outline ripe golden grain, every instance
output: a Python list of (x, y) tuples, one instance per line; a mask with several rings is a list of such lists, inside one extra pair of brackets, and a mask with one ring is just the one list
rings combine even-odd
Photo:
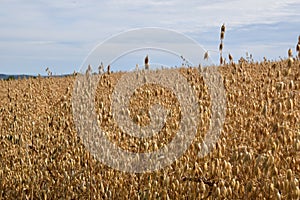
[(290, 169), (288, 169), (287, 174), (287, 180), (290, 181), (292, 180), (292, 170)]
[(230, 62), (232, 63), (233, 62), (233, 58), (231, 54), (229, 53), (228, 57)]
[(294, 81), (292, 79), (289, 84), (289, 88), (290, 90), (294, 90), (295, 88)]
[(288, 51), (288, 56), (289, 58), (293, 57), (292, 53), (292, 49), (290, 48)]
[[(294, 61), (292, 57), (289, 57), (288, 62), (288, 66), (290, 69)], [(288, 74), (290, 74), (289, 72)]]
[[(196, 95), (199, 99), (199, 111), (201, 115), (197, 129), (197, 134), (190, 148), (170, 166), (154, 172), (141, 174), (133, 174), (117, 171), (105, 165), (89, 154), (77, 134), (73, 117), (71, 100), (75, 76), (60, 78), (43, 78), (0, 81), (0, 143), (1, 147), (0, 188), (0, 197), (4, 199), (38, 199), (46, 197), (50, 199), (101, 199), (106, 198), (115, 199), (120, 198), (147, 199), (151, 198), (190, 199), (231, 199), (258, 198), (299, 199), (299, 151), (300, 147), (299, 132), (300, 117), (299, 92), (299, 60), (295, 59), (291, 66), (291, 73), (286, 73), (287, 61), (254, 63), (243, 62), (235, 65), (228, 65), (218, 68), (222, 76), (226, 93), (227, 106), (225, 124), (216, 147), (205, 158), (199, 158), (198, 153), (210, 124), (211, 106), (208, 90), (196, 68), (178, 70), (194, 88)], [(159, 103), (172, 111), (166, 120), (166, 127), (150, 139), (139, 140), (123, 132), (114, 121), (111, 108), (111, 94), (122, 73), (105, 73), (100, 80), (96, 93), (95, 102), (99, 125), (106, 133), (109, 139), (125, 150), (136, 152), (149, 152), (161, 148), (171, 140), (180, 126), (180, 105), (176, 104), (176, 98), (168, 89), (149, 84), (135, 91), (129, 107), (124, 109), (133, 119), (137, 115), (141, 124), (146, 121), (150, 105)], [(182, 177), (188, 177), (191, 179), (183, 181)]]

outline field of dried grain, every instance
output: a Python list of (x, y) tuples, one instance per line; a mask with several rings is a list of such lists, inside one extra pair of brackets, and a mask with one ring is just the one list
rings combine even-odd
[[(0, 199), (199, 199), (300, 199), (300, 61), (296, 60), (292, 63), (286, 60), (276, 62), (266, 61), (257, 63), (241, 60), (236, 64), (224, 65), (219, 68), (226, 91), (227, 107), (224, 128), (215, 149), (203, 158), (198, 156), (199, 146), (209, 125), (210, 113), (210, 101), (204, 81), (196, 68), (184, 68), (178, 69), (193, 87), (201, 105), (198, 129), (195, 140), (185, 154), (170, 166), (155, 172), (138, 174), (121, 172), (104, 165), (89, 154), (77, 134), (72, 113), (72, 98), (74, 76), (60, 78), (56, 77), (0, 81)], [(140, 125), (149, 123), (148, 109), (154, 103), (160, 103), (173, 112), (172, 116), (167, 119), (164, 128), (152, 138), (139, 140), (120, 131), (111, 114), (110, 102), (113, 89), (123, 73), (114, 73), (102, 76), (96, 95), (96, 110), (101, 119), (100, 127), (106, 131), (110, 140), (125, 149), (135, 152), (151, 151), (161, 147), (169, 142), (177, 131), (180, 118), (180, 107), (176, 98), (168, 89), (155, 85), (146, 85), (136, 91), (130, 102), (131, 117)]]

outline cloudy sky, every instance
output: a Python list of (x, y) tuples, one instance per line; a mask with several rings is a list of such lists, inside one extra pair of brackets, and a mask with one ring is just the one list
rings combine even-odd
[[(64, 74), (79, 70), (84, 60), (98, 44), (115, 35), (131, 29), (149, 27), (166, 28), (183, 34), (195, 40), (205, 49), (209, 51), (213, 61), (217, 64), (220, 26), (225, 23), (227, 28), (225, 36), (224, 47), (224, 52), (230, 52), (236, 61), (247, 52), (252, 54), (254, 59), (259, 61), (264, 57), (274, 60), (286, 57), (288, 48), (295, 50), (297, 39), (300, 34), (300, 0), (249, 0), (245, 1), (241, 0), (212, 0), (208, 1), (198, 0), (168, 0), (164, 1), (156, 0), (139, 1), (135, 0), (112, 1), (90, 0), (81, 1), (75, 0), (53, 0), (45, 1), (29, 0), (25, 1), (19, 0), (0, 0), (0, 73), (13, 74), (46, 74), (45, 70), (48, 66), (54, 74)], [(125, 62), (123, 68), (128, 69)], [(142, 63), (142, 58), (136, 63)]]

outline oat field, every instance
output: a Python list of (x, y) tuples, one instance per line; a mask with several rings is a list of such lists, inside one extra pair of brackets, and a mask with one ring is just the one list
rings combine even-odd
[[(199, 147), (208, 128), (210, 120), (210, 98), (202, 77), (195, 68), (183, 68), (177, 69), (192, 86), (198, 98), (200, 115), (196, 137), (184, 155), (171, 165), (158, 171), (138, 174), (118, 171), (105, 165), (93, 157), (86, 149), (77, 133), (72, 114), (72, 97), (75, 75), (61, 78), (55, 77), (22, 79), (18, 80), (0, 80), (0, 199), (300, 199), (300, 59), (295, 59), (292, 63), (290, 60), (253, 62), (242, 59), (237, 63), (225, 64), (218, 68), (223, 78), (227, 101), (226, 117), (221, 136), (215, 148), (206, 157), (198, 157)], [(109, 139), (124, 149), (135, 152), (146, 152), (156, 150), (169, 142), (177, 131), (180, 118), (180, 106), (171, 91), (158, 85), (145, 85), (137, 90), (130, 101), (130, 111), (133, 121), (140, 125), (148, 124), (150, 119), (146, 112), (153, 103), (160, 103), (171, 111), (172, 115), (167, 118), (164, 128), (150, 139), (138, 139), (122, 132), (114, 121), (110, 106), (111, 94), (122, 73), (110, 73), (102, 76), (98, 86), (95, 100), (97, 113), (101, 118), (99, 125), (106, 131)]]

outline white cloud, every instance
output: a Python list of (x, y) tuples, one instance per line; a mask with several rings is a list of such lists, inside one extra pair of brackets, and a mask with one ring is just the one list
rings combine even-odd
[[(64, 57), (69, 58), (73, 62), (59, 60), (49, 63), (67, 68), (71, 72), (75, 69), (69, 66), (79, 60), (84, 59), (87, 54), (96, 44), (113, 35), (131, 28), (144, 27), (163, 27), (176, 30), (193, 37), (200, 42), (209, 41), (208, 48), (218, 43), (219, 26), (225, 22), (229, 32), (243, 34), (231, 39), (227, 42), (244, 41), (239, 38), (248, 38), (241, 45), (248, 46), (257, 40), (248, 34), (256, 30), (261, 34), (255, 37), (260, 38), (266, 38), (267, 32), (260, 31), (264, 26), (255, 27), (254, 24), (275, 24), (282, 35), (290, 35), (285, 38), (277, 34), (273, 35), (275, 42), (280, 43), (279, 48), (284, 48), (284, 44), (291, 42), (300, 24), (300, 4), (298, 0), (290, 0), (280, 1), (266, 0), (262, 1), (258, 0), (247, 1), (229, 0), (198, 1), (194, 0), (187, 1), (173, 0), (162, 1), (154, 0), (141, 1), (135, 0), (115, 1), (105, 1), (89, 0), (85, 1), (71, 0), (62, 1), (58, 0), (46, 1), (40, 1), (2, 0), (0, 10), (0, 53), (7, 59), (0, 59), (0, 73), (13, 72), (9, 69), (18, 71), (16, 66), (22, 65), (22, 58), (31, 59), (38, 51), (41, 61), (54, 57), (60, 58)], [(37, 62), (32, 66), (24, 67), (29, 73), (40, 73)], [(270, 53), (264, 56), (279, 55), (281, 49)], [(259, 54), (265, 53), (258, 48), (253, 49)], [(14, 56), (20, 58), (18, 63), (13, 59)], [(282, 22), (288, 22), (290, 26), (284, 26)], [(10, 63), (16, 67), (6, 68)], [(281, 30), (282, 26), (289, 30)], [(240, 49), (234, 49), (237, 53)], [(62, 66), (69, 62), (68, 66)], [(270, 45), (267, 41), (265, 45)]]

